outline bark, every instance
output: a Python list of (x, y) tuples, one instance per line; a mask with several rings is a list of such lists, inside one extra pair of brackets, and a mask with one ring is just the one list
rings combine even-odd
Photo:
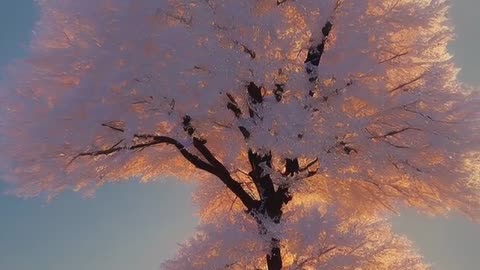
[[(283, 264), (281, 250), (280, 239), (272, 237), (270, 241), (270, 252), (265, 256), (267, 264), (267, 270), (280, 270), (283, 268)], [(261, 215), (261, 217), (253, 213), (252, 216), (256, 220), (259, 230), (259, 235), (267, 235), (269, 232), (267, 227), (263, 223), (264, 218), (272, 219), (276, 223), (280, 223), (280, 217), (274, 218), (276, 219), (271, 218), (266, 215)], [(280, 210), (281, 213), (281, 209)]]
[(272, 238), (271, 241), (271, 249), (270, 254), (267, 254), (266, 257), (268, 270), (281, 270), (283, 266), (282, 258), (281, 253), (280, 242), (278, 239)]
[[(195, 136), (195, 129), (192, 125), (192, 120), (190, 116), (185, 115), (182, 122), (185, 132), (192, 137), (193, 146), (200, 153), (199, 157), (187, 150), (183, 144), (171, 137), (148, 134), (135, 134), (134, 137), (140, 141), (134, 142), (130, 145), (125, 144), (121, 146), (122, 140), (107, 149), (80, 153), (71, 160), (70, 163), (81, 157), (88, 156), (100, 156), (107, 155), (126, 150), (136, 150), (161, 144), (165, 144), (174, 146), (184, 158), (197, 168), (206, 171), (220, 179), (232, 193), (238, 197), (246, 208), (248, 213), (254, 218), (257, 223), (260, 235), (267, 235), (269, 232), (264, 223), (264, 219), (268, 219), (277, 224), (280, 222), (283, 213), (282, 209), (292, 198), (290, 194), (288, 186), (283, 186), (275, 187), (270, 174), (265, 171), (265, 166), (272, 168), (272, 156), (271, 152), (264, 154), (257, 153), (251, 149), (248, 150), (248, 157), (252, 170), (248, 173), (256, 187), (260, 199), (254, 199), (242, 186), (239, 182), (232, 178), (231, 174), (221, 161), (217, 159), (207, 146), (207, 140)], [(268, 270), (281, 270), (283, 266), (280, 242), (280, 239), (272, 237), (270, 241), (270, 252), (266, 255), (266, 259)], [(256, 86), (253, 82), (248, 85), (248, 92), (251, 98), (252, 104), (261, 103), (263, 98), (261, 92), (261, 87)], [(301, 170), (298, 163), (298, 159), (285, 159), (285, 174), (292, 176)], [(228, 95), (230, 103), (228, 108), (234, 112), (237, 118), (241, 115), (241, 111), (232, 96)], [(104, 124), (104, 126), (119, 132), (124, 132), (123, 129), (112, 125)], [(243, 127), (239, 127), (246, 140), (250, 134), (246, 129), (242, 130)]]
[[(283, 213), (282, 209), (292, 198), (290, 194), (288, 186), (280, 186), (275, 189), (272, 179), (270, 174), (265, 174), (261, 164), (271, 168), (272, 164), (271, 162), (272, 156), (270, 152), (263, 154), (255, 153), (251, 148), (248, 152), (248, 156), (252, 170), (249, 174), (257, 189), (257, 191), (260, 197), (260, 203), (252, 214), (256, 221), (259, 227), (259, 234), (268, 235), (268, 228), (263, 224), (263, 220), (268, 219), (279, 225)], [(270, 245), (270, 251), (266, 256), (267, 266), (268, 270), (280, 270), (283, 268), (283, 264), (281, 250), (280, 239), (275, 238), (271, 238)], [(300, 170), (298, 159), (294, 158), (295, 159), (285, 159), (285, 175), (289, 175), (292, 176), (298, 173)]]

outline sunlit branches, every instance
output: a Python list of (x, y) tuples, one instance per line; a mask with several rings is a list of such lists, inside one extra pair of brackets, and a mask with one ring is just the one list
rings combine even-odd
[[(134, 134), (134, 140), (132, 145), (119, 145), (125, 141), (123, 139), (107, 149), (82, 152), (75, 156), (69, 163), (70, 164), (79, 158), (89, 156), (91, 157), (111, 155), (124, 150), (135, 150), (140, 151), (148, 147), (163, 144), (171, 145), (178, 149), (184, 158), (197, 168), (210, 173), (218, 177), (242, 202), (249, 211), (255, 207), (255, 203), (253, 199), (244, 189), (241, 185), (231, 177), (230, 173), (225, 167), (212, 153), (206, 146), (206, 141), (195, 137), (192, 137), (193, 145), (201, 154), (206, 161), (188, 151), (183, 144), (171, 137), (145, 134)], [(191, 118), (187, 115), (183, 119), (184, 130), (192, 136), (195, 129), (191, 126)], [(122, 129), (107, 123), (101, 124), (116, 131), (124, 132)]]

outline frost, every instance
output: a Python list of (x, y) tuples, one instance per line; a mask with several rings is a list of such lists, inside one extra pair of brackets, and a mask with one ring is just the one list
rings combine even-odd
[[(475, 219), (480, 219), (480, 187), (478, 181), (480, 142), (479, 93), (457, 82), (457, 71), (446, 48), (453, 32), (447, 16), (448, 6), (444, 0), (247, 0), (243, 1), (225, 0), (38, 0), (41, 12), (28, 58), (11, 66), (1, 88), (1, 173), (17, 195), (27, 197), (45, 194), (52, 197), (65, 190), (74, 190), (89, 195), (105, 183), (138, 178), (144, 183), (169, 176), (199, 184), (199, 191), (195, 195), (202, 221), (199, 234), (181, 249), (175, 266), (168, 264), (167, 269), (244, 269), (265, 268), (265, 255), (277, 248), (283, 250), (285, 269), (333, 269), (343, 267), (370, 269), (424, 269), (414, 252), (401, 251), (410, 244), (389, 232), (388, 226), (380, 217), (385, 211), (394, 212), (403, 204), (433, 214), (444, 214), (451, 210), (460, 211)], [(312, 235), (340, 247), (330, 253), (331, 244), (319, 249), (302, 237)], [(353, 246), (366, 239), (374, 241), (353, 252)], [(247, 252), (243, 255), (231, 250), (236, 246)]]

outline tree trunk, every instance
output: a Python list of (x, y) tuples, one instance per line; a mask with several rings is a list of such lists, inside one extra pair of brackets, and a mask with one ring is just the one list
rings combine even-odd
[[(267, 225), (266, 227), (263, 220), (268, 219), (274, 223), (279, 225), (283, 213), (282, 208), (293, 198), (290, 194), (288, 185), (279, 186), (275, 190), (275, 186), (270, 174), (265, 172), (265, 166), (272, 168), (272, 156), (271, 152), (263, 153), (256, 153), (250, 148), (248, 152), (248, 157), (252, 170), (248, 174), (251, 178), (257, 189), (259, 197), (258, 204), (249, 212), (256, 221), (261, 235), (268, 235), (269, 231)], [(281, 270), (283, 266), (282, 256), (281, 252), (280, 239), (273, 237), (270, 240), (270, 251), (266, 256), (267, 270)], [(292, 176), (299, 173), (300, 167), (297, 158), (285, 160), (285, 176)], [(251, 82), (252, 92), (259, 90), (254, 88)], [(259, 99), (254, 102), (261, 103)]]
[(271, 241), (271, 249), (270, 254), (267, 254), (266, 257), (268, 270), (281, 270), (283, 266), (282, 263), (281, 251), (280, 246), (280, 242), (278, 239), (272, 238)]

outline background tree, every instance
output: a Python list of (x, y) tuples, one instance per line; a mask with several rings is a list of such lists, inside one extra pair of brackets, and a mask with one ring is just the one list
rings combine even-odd
[[(479, 99), (476, 93), (456, 81), (457, 72), (446, 49), (453, 32), (446, 15), (449, 6), (442, 0), (328, 0), (275, 1), (269, 0), (224, 1), (208, 0), (143, 1), (99, 0), (69, 1), (39, 0), (42, 13), (28, 59), (15, 63), (9, 72), (9, 80), (2, 87), (2, 162), (4, 178), (16, 186), (16, 194), (29, 197), (44, 193), (51, 197), (68, 188), (90, 194), (101, 184), (135, 177), (148, 181), (168, 176), (200, 183), (196, 195), (204, 231), (182, 250), (188, 258), (196, 249), (205, 261), (189, 261), (201, 265), (216, 265), (230, 256), (223, 253), (221, 237), (236, 233), (255, 234), (257, 239), (238, 238), (244, 248), (251, 247), (252, 254), (224, 263), (232, 267), (280, 269), (334, 268), (345, 262), (373, 269), (387, 263), (395, 270), (408, 260), (424, 268), (416, 256), (402, 249), (409, 244), (392, 235), (379, 216), (405, 204), (433, 214), (457, 210), (473, 218), (479, 218)], [(339, 246), (325, 262), (322, 249), (308, 248), (309, 243), (296, 239), (303, 233), (324, 244), (324, 248)], [(206, 228), (216, 228), (225, 218), (228, 222), (216, 232)], [(301, 224), (311, 224), (316, 230), (311, 232)], [(382, 248), (396, 255), (380, 255)], [(334, 235), (332, 239), (319, 240), (323, 235)], [(334, 260), (343, 256), (354, 256), (349, 259)], [(372, 244), (359, 245), (362, 240)]]

